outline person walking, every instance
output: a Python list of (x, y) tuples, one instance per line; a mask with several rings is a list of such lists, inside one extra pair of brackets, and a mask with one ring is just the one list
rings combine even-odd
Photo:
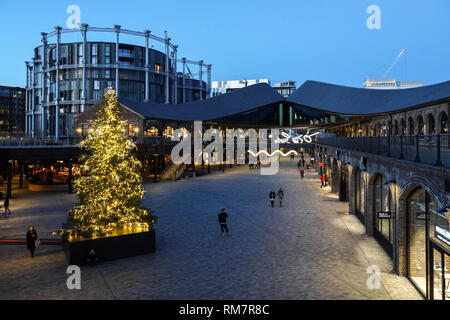
[(271, 206), (274, 207), (274, 203), (276, 198), (276, 194), (274, 190), (272, 190), (269, 195), (269, 198), (271, 202)]
[(325, 187), (325, 176), (323, 173), (321, 176), (321, 188)]
[(11, 210), (9, 208), (10, 201), (8, 196), (7, 195), (4, 201), (4, 207), (5, 211), (4, 212), (4, 216), (9, 215), (11, 215)]
[(227, 225), (227, 221), (228, 215), (226, 212), (225, 208), (223, 208), (221, 212), (218, 216), (218, 220), (220, 224), (222, 235), (222, 236), (224, 235), (224, 231), (226, 231), (227, 236), (231, 236), (230, 235)]
[(277, 194), (279, 198), (279, 204), (281, 208), (282, 206), (282, 202), (284, 197), (284, 193), (282, 188), (280, 186), (280, 188)]
[(297, 169), (298, 167), (298, 171), (302, 165), (302, 163), (300, 159), (299, 159), (297, 163)]
[(305, 173), (303, 168), (301, 168), (300, 171), (301, 179), (303, 180)]
[(29, 226), (29, 228), (26, 235), (26, 240), (27, 246), (26, 248), (30, 251), (31, 257), (34, 257), (34, 253), (36, 246), (36, 241), (38, 238), (37, 233), (34, 228), (34, 226)]

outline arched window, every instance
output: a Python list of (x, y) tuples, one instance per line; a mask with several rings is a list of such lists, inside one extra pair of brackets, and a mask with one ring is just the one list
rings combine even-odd
[(448, 134), (449, 132), (449, 120), (447, 114), (444, 112), (442, 112), (440, 118), (440, 133), (443, 134)]
[[(394, 234), (393, 229), (395, 218), (395, 205), (392, 204), (395, 203), (395, 199), (393, 199), (390, 188), (390, 183), (386, 181), (381, 174), (377, 174), (374, 181), (373, 195), (374, 203), (374, 230), (378, 236), (377, 238), (386, 250), (387, 248), (390, 253), (392, 253), (392, 246), (394, 238)], [(379, 212), (386, 212), (391, 215), (391, 219), (380, 218)]]
[(411, 116), (408, 121), (408, 126), (409, 130), (408, 133), (409, 135), (413, 135), (415, 134), (414, 125), (414, 121)]
[(401, 119), (400, 124), (401, 122), (401, 133), (402, 135), (406, 135), (406, 126), (405, 119)]
[(155, 126), (151, 126), (151, 127), (147, 129), (144, 133), (145, 136), (157, 136), (159, 135), (159, 131)]
[(427, 117), (427, 134), (435, 134), (435, 120), (433, 115), (431, 114), (430, 113)]
[(166, 138), (171, 138), (173, 136), (174, 128), (171, 126), (167, 126), (163, 132), (163, 136)]
[(418, 128), (417, 133), (417, 134), (422, 135), (424, 134), (424, 123), (423, 119), (421, 115), (419, 115), (417, 119)]
[(407, 246), (408, 277), (425, 296), (427, 293), (427, 279), (429, 275), (427, 273), (427, 264), (430, 259), (430, 253), (427, 254), (427, 229), (433, 232), (433, 230), (430, 226), (430, 215), (435, 213), (438, 208), (437, 201), (427, 192), (421, 188), (417, 188), (409, 194), (406, 200), (407, 216), (408, 214), (407, 238), (408, 248)]
[(356, 169), (355, 178), (355, 210), (357, 214), (361, 217), (363, 217), (365, 213), (365, 182), (363, 172), (358, 168)]

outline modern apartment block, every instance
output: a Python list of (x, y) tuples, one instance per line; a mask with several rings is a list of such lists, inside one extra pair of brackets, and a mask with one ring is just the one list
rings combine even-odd
[(372, 89), (402, 89), (420, 87), (423, 85), (422, 81), (401, 81), (391, 78), (387, 79), (379, 78), (366, 78), (363, 84), (364, 89), (365, 88)]
[[(172, 43), (166, 31), (164, 37), (155, 36), (148, 30), (143, 32), (126, 30), (117, 25), (112, 28), (97, 28), (83, 24), (79, 29), (63, 29), (57, 26), (52, 33), (42, 33), (42, 44), (34, 49), (34, 55), (31, 62), (26, 62), (27, 71), (25, 132), (28, 136), (59, 138), (74, 136), (74, 117), (102, 98), (105, 88), (112, 87), (117, 91), (119, 97), (142, 101), (171, 104), (188, 102), (205, 99), (210, 96), (211, 72), (211, 65), (198, 61), (177, 58), (178, 46)], [(94, 33), (112, 34), (116, 40), (112, 42), (98, 41), (88, 41), (88, 36)], [(121, 41), (121, 35), (134, 36), (145, 44), (142, 46), (129, 44)], [(81, 36), (81, 41), (62, 43), (62, 34), (74, 33)], [(164, 48), (163, 52), (154, 49), (150, 41), (156, 42)], [(177, 64), (182, 65), (182, 72), (178, 72)], [(56, 39), (52, 44), (49, 39)], [(195, 68), (193, 74), (190, 68)]]
[(0, 86), (0, 136), (5, 136), (22, 135), (24, 131), (25, 107), (25, 88), (16, 87)]
[(245, 79), (246, 80), (235, 80), (217, 81), (213, 81), (212, 84), (212, 96), (216, 96), (222, 94), (238, 89), (246, 87), (252, 85), (262, 83), (266, 83), (270, 85), (270, 83), (269, 79), (253, 79), (249, 80)]
[(279, 82), (274, 85), (274, 87), (278, 92), (281, 95), (285, 98), (289, 97), (297, 88), (297, 86), (296, 81), (292, 80), (289, 80), (285, 81)]

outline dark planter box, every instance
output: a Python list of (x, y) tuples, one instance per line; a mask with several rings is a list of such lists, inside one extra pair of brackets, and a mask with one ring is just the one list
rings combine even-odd
[(94, 249), (100, 262), (140, 255), (155, 252), (155, 230), (151, 229), (150, 231), (118, 236), (80, 241), (68, 242), (67, 238), (63, 238), (64, 249), (69, 265), (82, 265), (87, 263), (88, 254), (92, 248)]

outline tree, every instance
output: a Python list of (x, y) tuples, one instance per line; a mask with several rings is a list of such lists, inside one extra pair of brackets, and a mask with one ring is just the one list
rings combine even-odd
[(109, 90), (105, 93), (103, 106), (99, 110), (97, 119), (90, 123), (91, 128), (87, 136), (81, 143), (84, 152), (81, 158), (83, 175), (74, 181), (74, 186), (79, 202), (75, 208), (69, 211), (69, 222), (71, 229), (63, 231), (70, 239), (105, 237), (148, 230), (156, 220), (149, 210), (141, 206), (144, 190), (141, 177), (138, 171), (140, 163), (131, 152), (136, 148), (136, 144), (129, 138), (125, 136), (126, 122), (122, 120), (118, 101), (113, 90)]

